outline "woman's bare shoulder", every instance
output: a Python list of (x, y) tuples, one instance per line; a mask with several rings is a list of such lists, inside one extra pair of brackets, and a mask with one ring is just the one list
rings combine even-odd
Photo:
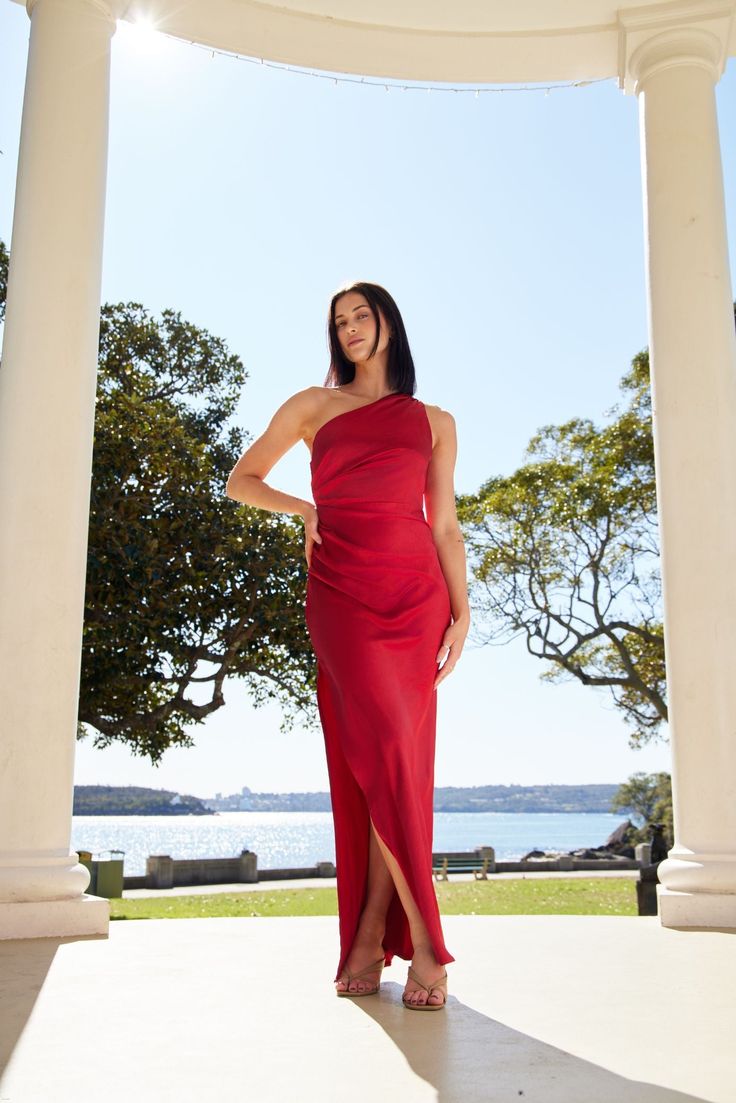
[(284, 408), (288, 407), (300, 426), (300, 435), (308, 446), (321, 425), (332, 416), (333, 411), (340, 412), (337, 408), (344, 402), (344, 398), (338, 388), (318, 385), (312, 385), (294, 393), (284, 404)]
[(438, 405), (424, 402), (424, 406), (433, 432), (434, 445), (446, 441), (450, 443), (455, 440), (456, 430), (456, 424), (452, 413)]
[(299, 403), (305, 405), (312, 403), (321, 399), (331, 388), (324, 387), (317, 385), (310, 385), (295, 392), (286, 400), (295, 403)]
[(427, 412), (427, 416), (433, 425), (433, 429), (436, 424), (438, 430), (447, 432), (455, 429), (455, 418), (444, 407), (435, 405), (434, 403), (422, 403)]
[(292, 393), (280, 404), (277, 414), (283, 414), (291, 419), (296, 417), (306, 424), (318, 417), (320, 411), (327, 399), (328, 388), (317, 385), (312, 385)]

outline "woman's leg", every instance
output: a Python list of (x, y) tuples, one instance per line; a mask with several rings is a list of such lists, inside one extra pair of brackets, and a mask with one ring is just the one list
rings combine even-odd
[[(445, 968), (437, 963), (426, 928), (398, 862), (378, 834), (371, 819), (369, 854), (368, 883), (365, 903), (354, 942), (346, 963), (346, 969), (356, 972), (380, 957), (385, 929), (386, 914), (395, 887), (407, 915), (414, 951), (412, 963), (421, 977), (430, 984), (441, 977)], [(368, 972), (362, 977), (350, 982), (340, 980), (336, 982), (339, 990), (360, 991), (375, 984), (376, 977)], [(405, 991), (412, 1002), (426, 1003), (427, 993), (409, 978)], [(433, 992), (430, 1003), (441, 1003), (443, 998), (440, 992)]]
[[(374, 832), (370, 830), (368, 880), (365, 905), (361, 914), (358, 930), (345, 965), (349, 971), (356, 972), (375, 961), (381, 956), (387, 911), (394, 891), (394, 882), (384, 860)], [(376, 984), (377, 970), (375, 974), (367, 973), (348, 984), (347, 980), (336, 981), (339, 990), (361, 991)]]
[[(444, 966), (439, 965), (433, 951), (426, 926), (416, 905), (407, 882), (396, 859), (378, 834), (371, 819), (372, 837), (379, 847), (408, 919), (414, 953), (412, 964), (420, 976), (430, 985), (445, 973)], [(427, 1002), (427, 992), (409, 978), (405, 991), (411, 1002), (422, 1003)], [(443, 997), (441, 992), (433, 991), (429, 1003), (443, 1003)]]

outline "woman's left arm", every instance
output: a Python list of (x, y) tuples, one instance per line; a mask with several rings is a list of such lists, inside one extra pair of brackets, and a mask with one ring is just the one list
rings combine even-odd
[(452, 415), (438, 407), (432, 407), (430, 422), (436, 439), (428, 470), (425, 494), (426, 513), (442, 570), (447, 583), (453, 621), (445, 631), (436, 662), (447, 656), (435, 680), (434, 689), (453, 670), (460, 656), (470, 625), (470, 614), (467, 588), (465, 544), (456, 513), (454, 482), (454, 471), (457, 453), (456, 424)]

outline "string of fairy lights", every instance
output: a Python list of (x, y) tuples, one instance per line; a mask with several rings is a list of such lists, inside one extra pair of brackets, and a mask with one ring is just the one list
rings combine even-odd
[[(217, 48), (189, 39), (189, 45), (209, 53), (213, 59), (218, 55), (234, 60), (276, 69), (304, 76), (331, 81), (334, 85), (343, 84), (359, 84), (381, 88), (387, 91), (469, 94), (476, 98), (489, 93), (506, 94), (521, 92), (543, 92), (547, 97), (551, 92), (565, 89), (578, 88), (609, 81), (614, 78), (608, 77), (552, 84), (548, 84), (459, 87), (444, 83), (440, 84), (402, 83), (381, 79), (373, 79), (362, 76), (336, 76), (330, 73), (288, 65)], [(159, 31), (165, 37), (181, 43), (181, 38)]]

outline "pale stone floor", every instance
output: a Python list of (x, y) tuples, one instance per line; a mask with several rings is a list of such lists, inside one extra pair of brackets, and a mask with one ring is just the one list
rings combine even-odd
[(337, 963), (337, 917), (253, 918), (111, 921), (109, 935), (0, 941), (0, 1045), (7, 1068), (0, 1081), (0, 1101), (12, 1103), (67, 1103), (84, 1099), (109, 1103), (185, 1103), (241, 1100), (245, 1103), (331, 1103), (339, 1100), (462, 1103), (732, 1103), (736, 1097), (735, 1019), (736, 931), (664, 929), (657, 917), (557, 916), (445, 916), (445, 940), (456, 961), (448, 966), (450, 996), (446, 1009), (436, 1012), (407, 1011), (400, 1003), (407, 963), (395, 957), (376, 997), (336, 998), (332, 982)]

